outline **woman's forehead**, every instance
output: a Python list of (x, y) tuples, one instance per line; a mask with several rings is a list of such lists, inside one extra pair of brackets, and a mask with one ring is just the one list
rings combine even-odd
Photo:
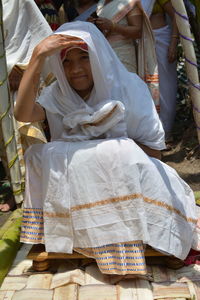
[(82, 40), (80, 40), (80, 42), (79, 40), (77, 44), (77, 40), (73, 45), (73, 43), (68, 47), (61, 50), (60, 55), (62, 61), (64, 60), (68, 53), (72, 51), (73, 50), (85, 52), (88, 52), (88, 45)]
[(85, 54), (89, 55), (88, 54), (88, 51), (83, 50), (79, 48), (73, 48), (68, 51), (67, 52), (65, 58), (72, 56), (79, 56)]

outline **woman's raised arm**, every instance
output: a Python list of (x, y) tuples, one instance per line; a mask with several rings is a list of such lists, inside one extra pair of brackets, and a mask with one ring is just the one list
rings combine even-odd
[(75, 44), (77, 39), (69, 36), (55, 34), (46, 38), (37, 45), (34, 50), (27, 69), (24, 74), (19, 87), (17, 99), (16, 104), (14, 110), (14, 114), (15, 118), (19, 121), (26, 122), (32, 122), (41, 121), (45, 119), (45, 112), (43, 108), (37, 103), (35, 101), (37, 95), (38, 87), (39, 89), (40, 76), (46, 57), (50, 56), (64, 48), (69, 47), (72, 43)]

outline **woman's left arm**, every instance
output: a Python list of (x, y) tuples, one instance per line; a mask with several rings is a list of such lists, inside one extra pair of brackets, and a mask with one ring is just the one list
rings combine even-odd
[(116, 33), (122, 35), (127, 38), (137, 39), (141, 38), (143, 17), (142, 13), (139, 8), (134, 8), (138, 10), (139, 10), (138, 14), (133, 14), (134, 10), (134, 9), (129, 12), (126, 17), (128, 22), (128, 25), (120, 25), (122, 24), (115, 23), (108, 19), (104, 18), (96, 18), (95, 23), (100, 30), (108, 35), (111, 33)]
[(171, 3), (171, 1), (169, 1), (163, 5), (163, 7), (165, 11), (170, 17), (172, 21), (172, 29), (170, 45), (168, 51), (168, 59), (169, 63), (171, 63), (175, 61), (177, 57), (177, 47), (179, 40), (179, 33), (178, 28), (176, 23), (175, 14), (173, 7)]

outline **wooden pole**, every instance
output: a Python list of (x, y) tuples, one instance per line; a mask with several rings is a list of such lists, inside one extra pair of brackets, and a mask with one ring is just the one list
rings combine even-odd
[(190, 95), (191, 95), (191, 99), (193, 107), (193, 111), (194, 119), (196, 124), (198, 140), (200, 144), (200, 90), (199, 77), (198, 73), (196, 56), (193, 44), (194, 40), (190, 29), (189, 19), (187, 13), (183, 0), (171, 0), (173, 6), (175, 11), (176, 20), (180, 35), (180, 39), (183, 49), (185, 56), (186, 73), (188, 78)]
[(7, 157), (8, 167), (10, 174), (11, 184), (16, 203), (19, 204), (23, 201), (23, 189), (21, 175), (16, 143), (13, 123), (12, 108), (12, 104), (10, 98), (7, 71), (4, 42), (3, 31), (3, 12), (2, 1), (0, 0), (0, 125), (2, 130), (4, 145), (6, 152)]

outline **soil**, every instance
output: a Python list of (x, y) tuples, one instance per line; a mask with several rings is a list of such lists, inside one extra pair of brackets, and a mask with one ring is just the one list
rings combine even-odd
[[(163, 156), (162, 160), (176, 170), (182, 179), (184, 179), (189, 185), (193, 191), (200, 191), (200, 149), (198, 140), (197, 135), (197, 130), (193, 118), (190, 105), (187, 105), (182, 107), (178, 110), (173, 133), (173, 142), (170, 144), (171, 148), (170, 150), (161, 152)], [(187, 115), (182, 109), (187, 110)]]
[(178, 143), (174, 143), (173, 146), (172, 150), (168, 151), (163, 151), (163, 161), (172, 167), (177, 171), (181, 178), (185, 180), (189, 185), (193, 191), (199, 191), (200, 189), (200, 160), (198, 156), (197, 158), (197, 149), (195, 148), (188, 152), (187, 150), (182, 147), (182, 143), (180, 142)]

